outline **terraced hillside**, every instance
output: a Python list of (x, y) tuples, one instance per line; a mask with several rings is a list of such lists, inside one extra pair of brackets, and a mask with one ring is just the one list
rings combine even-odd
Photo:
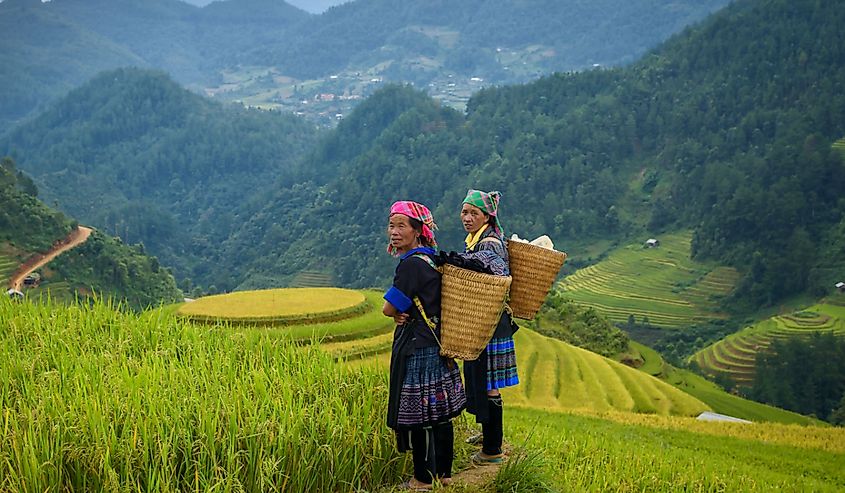
[(838, 306), (830, 304), (818, 304), (801, 311), (786, 315), (775, 316), (727, 337), (695, 353), (690, 359), (705, 371), (713, 375), (723, 374), (739, 385), (749, 385), (753, 382), (756, 357), (758, 352), (766, 350), (774, 340), (797, 336), (810, 336), (815, 333), (830, 331), (841, 336), (845, 336), (845, 306)]
[[(509, 405), (554, 411), (567, 410), (578, 410), (594, 412), (622, 411), (665, 415), (694, 416), (710, 408), (706, 404), (660, 380), (599, 355), (541, 335), (524, 327), (516, 335), (515, 341), (518, 348), (520, 385), (508, 389), (503, 393)], [(386, 367), (389, 360), (389, 333), (381, 337), (358, 342), (324, 346), (329, 351), (347, 351), (348, 356), (357, 356), (352, 353), (351, 348), (357, 347), (365, 357), (356, 362), (356, 366), (376, 364)]]
[(4, 288), (4, 293), (8, 287), (8, 283), (11, 276), (19, 264), (15, 259), (0, 254), (0, 282)]
[(659, 236), (660, 246), (646, 249), (642, 244), (632, 244), (617, 249), (610, 253), (608, 258), (596, 264), (577, 271), (563, 280), (559, 285), (566, 297), (576, 302), (594, 307), (615, 323), (625, 323), (631, 314), (640, 323), (646, 316), (651, 325), (667, 328), (681, 328), (704, 320), (725, 318), (726, 314), (719, 312), (718, 299), (732, 290), (738, 278), (736, 269), (690, 260), (691, 231)]
[(842, 153), (845, 154), (845, 138), (842, 138), (836, 141), (835, 141), (833, 145), (832, 144), (833, 149), (837, 150)]
[(290, 287), (329, 287), (333, 285), (333, 279), (331, 275), (327, 273), (314, 271), (302, 271), (297, 274), (290, 283)]

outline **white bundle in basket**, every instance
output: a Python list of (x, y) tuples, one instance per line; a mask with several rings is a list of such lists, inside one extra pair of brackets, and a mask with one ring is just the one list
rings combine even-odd
[(516, 234), (512, 234), (511, 240), (530, 244), (551, 250), (555, 249), (552, 241), (548, 235), (543, 235), (530, 241), (521, 238)]

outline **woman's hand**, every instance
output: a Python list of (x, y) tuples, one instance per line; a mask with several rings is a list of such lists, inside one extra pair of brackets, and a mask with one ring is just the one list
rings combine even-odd
[(383, 313), (385, 316), (392, 317), (397, 325), (402, 325), (406, 322), (408, 318), (408, 314), (406, 313), (398, 312), (400, 311), (389, 302), (385, 302), (383, 306)]

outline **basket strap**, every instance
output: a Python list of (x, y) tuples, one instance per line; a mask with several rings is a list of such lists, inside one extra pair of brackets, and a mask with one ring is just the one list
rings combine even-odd
[(431, 331), (438, 345), (442, 349), (442, 345), (440, 341), (435, 332), (436, 324), (428, 318), (428, 317), (418, 296), (414, 296), (413, 300), (415, 304), (422, 316), (425, 323)]
[(422, 254), (414, 254), (413, 256), (419, 258), (423, 260), (427, 263), (435, 270), (442, 274), (443, 272), (443, 267), (441, 266), (437, 266), (437, 265), (428, 255)]

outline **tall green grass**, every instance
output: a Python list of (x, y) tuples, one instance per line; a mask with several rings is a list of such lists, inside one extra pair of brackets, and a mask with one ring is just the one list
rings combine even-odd
[[(840, 492), (845, 490), (845, 454), (817, 448), (797, 445), (789, 446), (753, 439), (711, 435), (686, 429), (662, 429), (650, 426), (614, 422), (605, 419), (536, 410), (505, 407), (505, 433), (512, 444), (527, 441), (526, 446), (533, 450), (544, 450), (546, 473), (552, 477), (552, 487), (560, 491), (587, 492), (702, 492), (787, 491)], [(769, 432), (768, 425), (733, 425), (751, 434), (760, 427), (762, 436)], [(797, 434), (804, 432), (802, 427), (772, 427), (771, 434), (786, 428)], [(675, 420), (680, 418), (644, 417), (649, 418)], [(695, 422), (709, 427), (712, 423)]]
[(267, 337), (260, 331), (231, 331), (179, 321), (159, 310), (131, 316), (101, 303), (90, 307), (19, 303), (1, 300), (0, 313), (0, 491), (358, 491), (396, 482), (408, 468), (406, 459), (395, 454), (392, 436), (384, 425), (387, 375), (369, 369), (353, 371), (338, 365), (317, 347), (298, 347), (280, 338)]

